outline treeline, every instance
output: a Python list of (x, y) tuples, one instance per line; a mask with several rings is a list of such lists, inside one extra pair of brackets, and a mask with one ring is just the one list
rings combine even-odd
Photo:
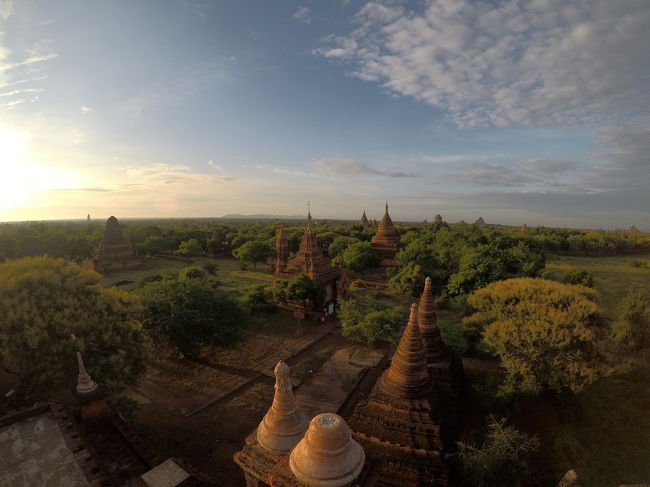
[[(232, 255), (233, 251), (250, 241), (262, 242), (270, 248), (274, 246), (277, 229), (284, 224), (290, 249), (294, 253), (298, 248), (304, 229), (304, 221), (292, 220), (285, 222), (262, 220), (215, 220), (207, 221), (189, 220), (154, 220), (121, 222), (126, 239), (141, 256), (177, 252), (183, 243), (192, 241), (192, 251), (217, 255)], [(440, 226), (468, 232), (473, 240), (485, 243), (508, 239), (523, 242), (530, 248), (541, 252), (577, 255), (609, 255), (650, 251), (650, 235), (636, 230), (584, 230), (542, 227), (511, 227), (469, 224), (462, 222), (450, 225), (441, 222), (434, 224), (396, 224), (397, 231), (407, 245), (417, 238), (435, 232)], [(15, 258), (47, 254), (56, 257), (62, 257), (78, 262), (91, 257), (103, 234), (104, 222), (44, 222), (0, 224), (0, 259)], [(314, 222), (315, 230), (322, 249), (334, 259), (352, 244), (370, 241), (377, 227), (363, 228), (359, 225), (345, 222)]]

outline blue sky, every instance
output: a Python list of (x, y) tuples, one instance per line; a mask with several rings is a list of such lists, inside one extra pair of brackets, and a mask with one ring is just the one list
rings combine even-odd
[(650, 41), (645, 30), (650, 23), (650, 5), (644, 0), (578, 0), (571, 2), (548, 0), (478, 2), (467, 0), (393, 1), (146, 1), (0, 0), (0, 209), (0, 220), (119, 216), (218, 216), (228, 213), (300, 214), (309, 199), (315, 216), (325, 218), (358, 218), (363, 210), (378, 219), (388, 198), (393, 218), (418, 221), (440, 213), (449, 221), (483, 219), (491, 223), (622, 228), (633, 224), (650, 231), (648, 184), (650, 180)]

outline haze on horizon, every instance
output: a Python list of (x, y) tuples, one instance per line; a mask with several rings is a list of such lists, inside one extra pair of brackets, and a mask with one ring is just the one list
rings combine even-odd
[(650, 48), (646, 26), (650, 25), (650, 4), (645, 0), (512, 0), (476, 2), (470, 0), (380, 1), (270, 1), (213, 2), (202, 0), (89, 2), (80, 0), (0, 1), (0, 221), (106, 217), (215, 217), (230, 213), (300, 214), (309, 200), (315, 217), (357, 219), (365, 209), (370, 218), (380, 218), (387, 197), (394, 219), (416, 221), (442, 214), (447, 221), (483, 219), (491, 223), (586, 227), (650, 229)]

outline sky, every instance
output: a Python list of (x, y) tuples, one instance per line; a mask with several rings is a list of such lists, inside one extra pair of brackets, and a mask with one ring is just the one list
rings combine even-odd
[(650, 232), (650, 3), (646, 0), (421, 0), (417, 1), (163, 0), (0, 0), (0, 221), (109, 217), (215, 217), (227, 214), (302, 214), (309, 200), (313, 217), (357, 219), (365, 209), (369, 218), (381, 218), (386, 199), (394, 220), (422, 221), (440, 213), (446, 221), (473, 221), (480, 216), (489, 223), (608, 228), (636, 227)]

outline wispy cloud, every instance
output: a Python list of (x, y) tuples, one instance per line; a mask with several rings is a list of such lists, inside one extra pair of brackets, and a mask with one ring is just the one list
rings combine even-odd
[(14, 1), (12, 0), (0, 0), (0, 18), (4, 20), (7, 20), (12, 14), (14, 10)]
[(135, 118), (139, 117), (144, 112), (152, 108), (176, 104), (189, 99), (222, 83), (229, 83), (233, 81), (232, 75), (224, 69), (220, 68), (194, 71), (172, 82), (158, 83), (117, 104), (117, 110), (123, 114)]
[(371, 176), (376, 175), (396, 178), (413, 177), (417, 177), (417, 175), (398, 171), (394, 172), (382, 170), (364, 164), (357, 160), (341, 157), (335, 157), (314, 161), (311, 165), (321, 172), (332, 175), (367, 175)]
[(88, 106), (82, 105), (80, 108), (81, 113), (83, 114), (87, 114), (93, 112), (93, 110), (92, 108)]
[(304, 6), (300, 6), (297, 10), (292, 16), (293, 19), (297, 21), (309, 24), (311, 21), (311, 14), (310, 9)]

